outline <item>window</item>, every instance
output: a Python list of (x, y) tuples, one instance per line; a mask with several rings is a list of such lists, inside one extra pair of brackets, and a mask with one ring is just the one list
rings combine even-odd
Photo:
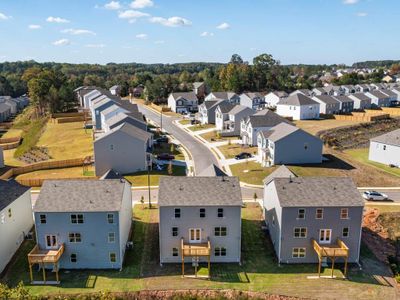
[(82, 224), (84, 223), (84, 219), (83, 214), (71, 214), (71, 223), (74, 224)]
[(329, 244), (331, 241), (332, 230), (330, 229), (321, 229), (320, 231), (319, 238), (319, 242), (322, 244)]
[(384, 145), (383, 148), (383, 150), (386, 150), (386, 145)]
[(316, 211), (316, 219), (323, 219), (323, 209), (321, 208), (317, 208)]
[(57, 248), (57, 239), (56, 235), (46, 235), (45, 237), (46, 245), (46, 249), (53, 249)]
[(343, 208), (341, 209), (340, 218), (343, 219), (347, 219), (349, 218), (348, 209), (349, 208)]
[(180, 218), (181, 216), (181, 210), (179, 208), (175, 208), (174, 213), (175, 218)]
[(10, 207), (8, 210), (8, 217), (11, 218), (12, 216), (12, 211)]
[(110, 253), (109, 255), (109, 259), (111, 263), (116, 263), (117, 259), (116, 258), (116, 253)]
[(307, 150), (308, 148), (308, 143), (304, 143), (304, 149)]
[(201, 241), (201, 229), (199, 228), (190, 228), (189, 231), (189, 242), (194, 243), (200, 243)]
[(79, 233), (69, 233), (69, 242), (72, 243), (80, 243), (82, 241), (81, 236), (81, 234)]
[(74, 253), (73, 252), (70, 256), (70, 262), (72, 263), (76, 263), (77, 261), (77, 255)]
[(115, 243), (115, 232), (109, 232), (108, 235), (108, 243)]
[(214, 255), (217, 256), (226, 256), (226, 248), (224, 247), (215, 247), (214, 251)]
[(178, 227), (172, 227), (172, 236), (178, 236), (178, 231), (179, 233), (178, 228)]
[(173, 248), (172, 251), (172, 256), (177, 257), (178, 255), (178, 249), (177, 248)]
[(214, 230), (215, 236), (226, 236), (227, 234), (227, 228), (225, 227), (215, 227)]
[(307, 236), (307, 228), (305, 227), (298, 227), (294, 228), (294, 237), (297, 238), (306, 238)]
[(349, 237), (349, 228), (348, 227), (344, 227), (342, 230), (342, 237)]
[(218, 208), (217, 211), (217, 217), (219, 218), (223, 218), (224, 216), (224, 212), (223, 208)]
[(47, 222), (46, 215), (44, 214), (40, 214), (42, 215), (39, 215), (40, 224), (46, 224)]
[(113, 224), (114, 222), (114, 214), (110, 213), (111, 214), (107, 214), (107, 220), (109, 224)]
[(205, 208), (200, 208), (200, 218), (205, 218), (206, 215)]
[(295, 258), (304, 258), (306, 255), (306, 248), (293, 248), (292, 251), (292, 257)]
[(305, 219), (305, 209), (300, 209), (299, 208), (298, 213), (297, 219)]

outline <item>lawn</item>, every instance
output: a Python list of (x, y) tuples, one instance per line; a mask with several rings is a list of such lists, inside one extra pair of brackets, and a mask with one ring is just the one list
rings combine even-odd
[(355, 125), (361, 123), (365, 123), (365, 120), (364, 122), (354, 121), (344, 121), (332, 119), (322, 119), (320, 120), (302, 120), (294, 121), (295, 124), (300, 128), (310, 133), (315, 134), (320, 131), (339, 127)]
[(156, 145), (154, 146), (153, 153), (155, 155), (166, 153), (174, 155), (176, 160), (185, 160), (185, 158), (183, 154), (180, 150), (180, 146), (175, 144), (169, 143), (162, 143), (158, 145)]
[(26, 163), (16, 158), (15, 158), (14, 154), (16, 150), (17, 149), (10, 149), (8, 150), (4, 150), (4, 161), (7, 166), (11, 166), (13, 167), (26, 165)]
[[(274, 253), (272, 246), (266, 234), (262, 229), (262, 212), (258, 205), (249, 204), (242, 211), (242, 265), (234, 264), (211, 264), (211, 280), (181, 278), (181, 264), (166, 264), (160, 268), (159, 262), (158, 237), (158, 211), (156, 207), (149, 210), (146, 206), (136, 205), (134, 209), (133, 243), (135, 248), (127, 252), (125, 266), (122, 271), (98, 270), (75, 270), (68, 272), (60, 271), (61, 286), (31, 286), (28, 280), (29, 276), (26, 255), (33, 246), (33, 241), (27, 241), (19, 251), (15, 262), (6, 274), (5, 281), (13, 286), (22, 280), (33, 295), (72, 293), (89, 293), (109, 291), (129, 291), (163, 289), (229, 289), (259, 291), (275, 294), (317, 299), (374, 299), (378, 298), (387, 299), (395, 299), (395, 289), (379, 285), (372, 276), (361, 272), (357, 266), (350, 266), (348, 280), (339, 279), (343, 275), (339, 269), (334, 270), (338, 279), (307, 279), (307, 276), (317, 274), (317, 264), (297, 265), (278, 265)], [(191, 265), (187, 264), (185, 270), (193, 272)], [(323, 269), (324, 274), (328, 274), (331, 269)], [(34, 276), (40, 276), (41, 272), (34, 272)], [(204, 268), (200, 267), (200, 273), (204, 273)]]
[(201, 137), (210, 142), (221, 141), (225, 141), (239, 139), (238, 137), (224, 137), (218, 136), (216, 131), (212, 131), (210, 132), (204, 133), (200, 135)]
[(21, 137), (23, 132), (23, 130), (21, 129), (12, 128), (10, 129), (2, 136), (0, 137), (3, 138), (8, 138)]
[(215, 128), (215, 125), (211, 124), (199, 124), (195, 125), (187, 127), (187, 129), (188, 129), (194, 132), (208, 129)]
[(362, 148), (360, 149), (356, 149), (346, 150), (345, 153), (349, 154), (351, 157), (360, 162), (374, 167), (389, 173), (396, 176), (400, 176), (400, 168), (392, 168), (386, 165), (368, 160), (369, 150), (368, 148)]
[(276, 166), (270, 167), (269, 168), (263, 167), (258, 163), (254, 161), (249, 161), (241, 163), (235, 164), (229, 166), (231, 170), (233, 176), (237, 176), (241, 182), (244, 182), (250, 184), (258, 185), (262, 185), (264, 178), (272, 173), (276, 168)]
[(226, 144), (228, 145), (224, 145), (217, 148), (222, 152), (226, 159), (233, 158), (237, 155), (242, 152), (247, 152), (253, 154), (251, 155), (256, 155), (257, 153), (258, 148), (256, 147), (244, 147), (240, 144)]
[[(134, 173), (123, 176), (135, 187), (138, 186), (147, 186), (148, 184), (148, 175), (147, 171), (141, 171)], [(150, 171), (150, 185), (153, 186), (158, 186), (160, 177), (165, 176), (169, 176), (168, 171), (168, 167), (166, 167), (165, 170), (158, 171), (156, 170)], [(180, 166), (176, 166), (172, 165), (172, 175), (175, 176), (186, 176), (186, 167)]]
[(82, 167), (76, 167), (56, 169), (42, 170), (37, 171), (23, 174), (17, 176), (16, 179), (46, 179), (71, 178), (90, 177), (94, 177), (94, 168), (93, 166), (89, 166), (87, 172), (84, 173)]
[(366, 207), (369, 208), (377, 208), (381, 214), (382, 213), (395, 212), (400, 212), (400, 205), (391, 203), (389, 202), (385, 202), (381, 203), (377, 202), (366, 202)]
[(187, 119), (182, 119), (184, 120), (177, 121), (182, 125), (187, 125), (191, 124), (191, 121)]
[(87, 156), (93, 155), (93, 148), (92, 131), (83, 129), (83, 122), (77, 122), (58, 124), (48, 122), (44, 131), (37, 144), (40, 147), (45, 147), (49, 149), (49, 153), (52, 158), (56, 160), (80, 158)]

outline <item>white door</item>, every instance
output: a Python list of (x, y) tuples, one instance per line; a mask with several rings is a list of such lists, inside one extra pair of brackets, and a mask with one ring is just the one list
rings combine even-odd
[(331, 229), (320, 229), (319, 239), (319, 243), (324, 244), (329, 244), (331, 241)]
[(56, 235), (46, 235), (45, 237), (46, 249), (54, 249), (58, 248), (57, 242), (57, 238)]
[(201, 229), (197, 228), (193, 228), (189, 229), (189, 242), (194, 243), (200, 243), (201, 241)]

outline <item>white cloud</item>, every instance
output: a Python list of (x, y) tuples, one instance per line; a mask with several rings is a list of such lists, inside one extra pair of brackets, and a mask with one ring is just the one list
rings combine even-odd
[(56, 41), (55, 42), (54, 40), (53, 45), (58, 46), (63, 46), (71, 44), (69, 43), (71, 42), (67, 39), (61, 39)]
[(203, 32), (199, 35), (202, 37), (209, 37), (214, 36), (214, 33), (205, 31), (206, 32)]
[(359, 17), (366, 17), (368, 14), (369, 13), (363, 12), (358, 12), (356, 15)]
[(138, 18), (145, 17), (149, 17), (150, 15), (146, 13), (141, 12), (136, 10), (128, 10), (120, 12), (119, 13), (118, 17), (122, 19), (127, 19), (134, 20)]
[(52, 23), (69, 23), (70, 21), (66, 19), (58, 17), (53, 17), (51, 16), (47, 18), (46, 21)]
[(86, 44), (85, 47), (88, 48), (103, 48), (107, 46), (104, 44)]
[(82, 35), (87, 34), (92, 35), (96, 35), (96, 33), (92, 31), (84, 29), (66, 29), (61, 31), (63, 33), (65, 33), (73, 35)]
[(151, 22), (160, 24), (164, 26), (173, 27), (189, 26), (192, 25), (192, 22), (184, 18), (175, 16), (175, 17), (166, 18), (158, 17), (152, 17), (150, 20)]
[(137, 33), (136, 38), (140, 39), (144, 39), (143, 40), (148, 38), (148, 35), (143, 33), (139, 34), (138, 35)]
[(166, 42), (163, 40), (158, 40), (153, 43), (155, 44), (163, 44)]
[(130, 4), (130, 8), (131, 7), (135, 9), (141, 9), (147, 7), (152, 7), (154, 4), (152, 0), (135, 0)]
[(34, 30), (40, 29), (43, 27), (40, 25), (32, 24), (28, 26), (29, 29)]
[(224, 30), (230, 28), (230, 25), (227, 23), (225, 22), (221, 24), (216, 27), (218, 29)]
[(355, 4), (359, 2), (359, 0), (343, 0), (343, 4), (350, 5), (351, 5)]
[(3, 13), (0, 12), (0, 21), (4, 20), (8, 20), (12, 18), (11, 16), (8, 16)]
[(104, 8), (110, 10), (116, 10), (121, 9), (121, 4), (117, 1), (112, 1), (104, 5)]

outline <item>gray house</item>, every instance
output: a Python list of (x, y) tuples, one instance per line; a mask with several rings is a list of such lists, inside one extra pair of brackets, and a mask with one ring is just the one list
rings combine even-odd
[(357, 93), (347, 96), (350, 98), (354, 101), (354, 109), (361, 109), (361, 110), (365, 109), (369, 109), (371, 106), (371, 98), (370, 98), (364, 93)]
[(320, 87), (318, 88), (314, 88), (312, 91), (312, 95), (316, 96), (327, 95), (328, 95), (328, 93), (324, 88)]
[(4, 167), (5, 166), (4, 161), (4, 154), (3, 149), (0, 145), (0, 169)]
[(122, 269), (124, 257), (132, 222), (132, 203), (131, 186), (126, 180), (118, 179), (114, 180), (46, 180), (43, 184), (38, 198), (34, 208), (34, 212), (37, 246), (30, 252), (45, 257), (58, 252), (59, 260), (50, 265), (46, 265), (47, 268), (62, 269)]
[(251, 115), (255, 114), (254, 110), (242, 105), (236, 105), (228, 112), (228, 116), (227, 120), (219, 119), (216, 122), (216, 129), (219, 130), (222, 136), (240, 136), (240, 125), (242, 120)]
[(323, 144), (322, 140), (315, 136), (310, 134), (295, 126), (285, 123), (281, 123), (267, 130), (260, 130), (257, 135), (258, 157), (258, 162), (267, 167), (277, 164), (314, 164), (322, 162), (322, 154)]
[[(281, 178), (276, 177), (264, 184), (264, 210), (265, 220), (279, 263), (317, 263), (336, 255), (335, 260), (341, 262), (345, 261), (358, 263), (360, 250), (362, 221), (364, 201), (351, 178), (347, 177), (294, 177)], [(332, 253), (334, 248), (337, 254)]]
[(214, 99), (216, 100), (211, 100), (205, 101), (201, 104), (198, 106), (199, 114), (199, 119), (202, 125), (203, 124), (215, 124), (215, 113), (216, 109), (220, 103), (224, 102), (224, 100), (220, 100)]
[(11, 110), (10, 106), (5, 103), (0, 103), (0, 122), (4, 122), (7, 121), (11, 114)]
[(264, 97), (259, 93), (244, 93), (240, 95), (240, 105), (246, 106), (252, 109), (257, 110), (264, 108), (265, 102)]
[(142, 130), (147, 131), (147, 123), (144, 121), (143, 116), (140, 112), (135, 112), (131, 113), (119, 113), (116, 115), (107, 120), (105, 124), (104, 132), (107, 132), (123, 124), (124, 123), (128, 123)]
[[(223, 177), (160, 177), (158, 200), (159, 208), (159, 228), (160, 264), (169, 263), (179, 263), (183, 260), (188, 263), (195, 261), (206, 262), (209, 258), (211, 262), (226, 263), (240, 263), (241, 257), (241, 212), (242, 200), (239, 179), (235, 177)], [(202, 253), (202, 255), (195, 254)]]
[(370, 91), (370, 88), (368, 84), (358, 84), (354, 87), (356, 88), (356, 93), (364, 93)]
[(344, 113), (349, 113), (353, 111), (354, 109), (354, 100), (347, 96), (343, 95), (341, 96), (334, 96), (334, 97), (339, 103), (340, 107), (340, 111)]
[(340, 110), (340, 103), (332, 96), (324, 94), (320, 95), (315, 95), (312, 99), (320, 104), (319, 109), (320, 107), (320, 114), (330, 115), (335, 114), (337, 114)]
[(232, 104), (240, 104), (240, 96), (233, 92), (212, 92), (205, 97), (205, 101), (218, 100), (226, 100)]
[(390, 106), (391, 102), (391, 97), (387, 95), (382, 93), (380, 90), (376, 89), (368, 92), (366, 94), (370, 99), (371, 97), (371, 106), (376, 107), (386, 107)]
[(398, 129), (382, 135), (371, 139), (370, 141), (369, 156), (369, 160), (377, 162), (388, 165), (392, 165), (400, 167), (400, 129)]
[(109, 170), (112, 169), (120, 174), (126, 174), (146, 170), (148, 164), (150, 160), (148, 150), (151, 146), (152, 140), (152, 134), (128, 123), (124, 123), (102, 135), (94, 141), (95, 174), (99, 177)]

